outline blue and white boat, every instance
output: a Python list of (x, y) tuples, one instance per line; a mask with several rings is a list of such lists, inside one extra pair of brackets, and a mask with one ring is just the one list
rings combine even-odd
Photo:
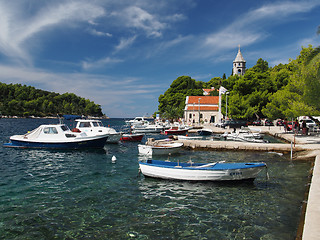
[(139, 161), (140, 170), (145, 176), (164, 179), (175, 180), (200, 181), (219, 181), (242, 180), (254, 180), (261, 171), (262, 169), (266, 167), (266, 164), (262, 162), (244, 163), (227, 163), (223, 162), (205, 163), (192, 163), (194, 162), (183, 163), (167, 161), (151, 160), (144, 161)]
[(37, 128), (32, 131), (27, 133), (23, 135), (15, 135), (10, 137), (10, 142), (3, 145), (4, 147), (25, 148), (34, 148), (57, 149), (74, 149), (97, 148), (103, 148), (109, 135), (88, 135), (84, 132), (74, 132), (69, 129), (65, 124), (53, 124), (51, 125), (41, 125)]

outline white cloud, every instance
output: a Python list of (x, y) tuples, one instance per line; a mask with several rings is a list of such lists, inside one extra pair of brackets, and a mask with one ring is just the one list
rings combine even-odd
[(289, 21), (292, 19), (292, 15), (307, 12), (320, 5), (320, 1), (309, 1), (293, 2), (287, 1), (285, 2), (277, 2), (264, 5), (261, 7), (250, 11), (245, 14), (241, 15), (231, 23), (220, 31), (198, 37), (199, 41), (196, 44), (200, 47), (195, 47), (194, 55), (200, 57), (209, 57), (230, 49), (234, 49), (237, 45), (248, 46), (260, 42), (271, 35), (267, 31), (268, 27), (272, 27), (280, 24), (284, 21)]
[(106, 57), (101, 59), (93, 61), (92, 60), (84, 61), (82, 63), (82, 68), (86, 70), (98, 69), (106, 66), (107, 65), (123, 62), (123, 60), (115, 58)]
[(161, 31), (165, 28), (166, 24), (159, 21), (159, 19), (154, 15), (139, 7), (135, 6), (130, 6), (119, 12), (113, 12), (112, 15), (118, 17), (119, 21), (122, 21), (122, 24), (126, 25), (127, 27), (142, 30), (146, 32), (147, 36), (152, 37), (158, 37), (162, 36), (162, 32)]
[(111, 33), (98, 31), (94, 29), (90, 29), (88, 30), (89, 32), (90, 33), (95, 36), (110, 37), (112, 37), (112, 34)]
[(121, 50), (126, 48), (131, 45), (132, 45), (136, 38), (136, 36), (134, 36), (132, 37), (127, 39), (123, 38), (120, 39), (120, 42), (115, 48), (116, 51), (121, 51)]
[(12, 1), (0, 2), (0, 51), (4, 54), (10, 57), (30, 61), (30, 58), (26, 44), (26, 41), (34, 37), (39, 33), (47, 30), (53, 26), (65, 26), (73, 22), (83, 21), (87, 22), (103, 15), (104, 13), (104, 9), (98, 6), (82, 1), (77, 1), (67, 2), (41, 8), (32, 15), (27, 17), (25, 11), (23, 4), (18, 5), (10, 4)]

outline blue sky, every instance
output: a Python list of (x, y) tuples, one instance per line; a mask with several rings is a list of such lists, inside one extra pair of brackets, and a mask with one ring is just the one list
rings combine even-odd
[(159, 95), (164, 93), (178, 76), (187, 75), (198, 81), (208, 81), (212, 78), (231, 74), (233, 61), (236, 56), (239, 43), (248, 68), (254, 66), (259, 57), (265, 60), (272, 66), (281, 63), (287, 63), (290, 58), (294, 59), (298, 56), (302, 46), (320, 46), (320, 36), (316, 34), (317, 28), (320, 24), (320, 0), (280, 1), (267, 0), (263, 1), (249, 0), (245, 1), (179, 0), (50, 0), (43, 1), (35, 0), (0, 0), (0, 83), (17, 83), (33, 86), (41, 89), (60, 93), (71, 92), (100, 104), (105, 114), (111, 117), (132, 117), (152, 114), (157, 111)]

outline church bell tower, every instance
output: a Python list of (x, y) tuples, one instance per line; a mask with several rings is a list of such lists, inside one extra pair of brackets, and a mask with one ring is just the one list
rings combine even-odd
[(233, 62), (233, 75), (243, 76), (245, 73), (246, 66), (246, 62), (243, 57), (240, 50), (240, 44), (239, 47), (237, 55), (234, 61)]

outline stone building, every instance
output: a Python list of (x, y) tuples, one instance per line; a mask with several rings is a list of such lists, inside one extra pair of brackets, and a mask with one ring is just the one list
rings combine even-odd
[(238, 51), (238, 52), (236, 57), (234, 61), (233, 62), (233, 75), (236, 75), (241, 76), (245, 74), (246, 66), (246, 62), (243, 57), (240, 50), (240, 45)]

